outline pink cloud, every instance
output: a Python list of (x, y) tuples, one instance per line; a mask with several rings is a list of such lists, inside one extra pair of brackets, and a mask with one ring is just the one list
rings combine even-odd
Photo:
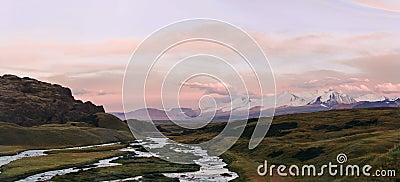
[(363, 85), (358, 85), (360, 86), (345, 84), (343, 85), (339, 85), (339, 87), (347, 91), (351, 91), (355, 92), (353, 91), (360, 92), (368, 92), (372, 90), (367, 87), (369, 86)]
[[(266, 49), (266, 54), (271, 53), (277, 72), (278, 92), (283, 90), (300, 91), (331, 87), (359, 93), (369, 91), (377, 85), (374, 91), (388, 94), (400, 91), (397, 84), (391, 84), (397, 81), (399, 72), (397, 70), (399, 63), (398, 58), (400, 53), (391, 50), (397, 50), (400, 37), (389, 33), (375, 33), (350, 35), (342, 34), (311, 34), (292, 36), (280, 34), (259, 34), (255, 37), (262, 47)], [(86, 94), (75, 94), (79, 97), (105, 104), (112, 110), (117, 110), (117, 100), (120, 104), (121, 81), (126, 62), (134, 48), (140, 43), (136, 39), (111, 39), (95, 42), (52, 43), (39, 41), (17, 42), (13, 45), (6, 44), (0, 45), (2, 52), (0, 56), (0, 64), (4, 65), (0, 71), (9, 72), (9, 70), (29, 76), (36, 75), (43, 77), (59, 74), (63, 76), (51, 78), (52, 82), (59, 83), (86, 92)], [(359, 71), (353, 75), (345, 71), (341, 72), (329, 70), (306, 71), (301, 68), (297, 69), (289, 69), (285, 67), (279, 67), (279, 64), (296, 66), (303, 64), (313, 66), (310, 62), (300, 62), (297, 58), (308, 56), (304, 54), (318, 54), (322, 53), (329, 56), (337, 54), (344, 54), (349, 52), (353, 55), (361, 54), (362, 56), (349, 59), (339, 59), (343, 61), (323, 60), (338, 65), (355, 68)], [(212, 96), (226, 96), (228, 92), (223, 84), (191, 82), (183, 85), (193, 88), (190, 92), (197, 92), (182, 98), (189, 104), (195, 97), (204, 94), (215, 94)], [(212, 50), (221, 52), (220, 46), (211, 44), (188, 44), (177, 49), (177, 51), (187, 51)], [(98, 90), (105, 90), (114, 93), (113, 98), (107, 99), (106, 95), (102, 94)], [(294, 70), (294, 75), (279, 75), (280, 70)], [(275, 59), (283, 54), (288, 62), (278, 63), (279, 59)], [(152, 102), (158, 103), (159, 98), (154, 97)], [(377, 63), (382, 65), (377, 70)], [(118, 76), (110, 77), (110, 73)], [(97, 81), (102, 79), (102, 85)], [(11, 68), (10, 62), (14, 63)], [(88, 90), (81, 89), (86, 87)], [(382, 52), (386, 54), (377, 54)]]
[(400, 84), (384, 83), (383, 84), (379, 84), (375, 86), (375, 89), (380, 92), (389, 94), (392, 93), (400, 93)]
[(362, 82), (369, 82), (370, 80), (366, 78), (365, 79), (357, 78), (350, 78), (350, 80)]
[(398, 48), (392, 42), (398, 42), (400, 38), (398, 35), (386, 32), (375, 32), (359, 34), (346, 34), (324, 33), (315, 33), (292, 36), (281, 34), (261, 34), (263, 33), (252, 32), (251, 34), (260, 45), (265, 48), (265, 52), (274, 56), (279, 55), (302, 55), (323, 54), (331, 56), (337, 54), (349, 53), (354, 54), (364, 55), (365, 53), (374, 54), (377, 52), (389, 52)]
[(134, 39), (111, 39), (103, 41), (86, 43), (61, 43), (45, 42), (38, 40), (30, 40), (26, 42), (16, 42), (12, 44), (0, 44), (0, 49), (2, 50), (2, 54), (0, 56), (0, 63), (13, 62), (27, 63), (31, 63), (32, 61), (44, 63), (51, 61), (51, 62), (67, 58), (69, 58), (65, 56), (78, 57), (100, 57), (116, 55), (130, 55), (136, 47), (141, 41)]
[(101, 90), (94, 89), (90, 89), (84, 88), (82, 89), (77, 89), (73, 90), (73, 93), (75, 96), (90, 95), (88, 96), (93, 95), (107, 95), (112, 94), (112, 92), (108, 92), (104, 90), (100, 89)]
[(310, 80), (303, 83), (307, 84), (311, 84), (319, 81), (315, 79), (312, 79), (314, 80)]
[[(306, 81), (305, 81), (301, 84), (302, 83), (297, 81), (291, 86), (293, 87), (309, 89), (332, 87), (332, 86), (348, 84), (353, 83), (363, 82), (367, 82), (368, 79), (355, 78), (351, 78), (349, 79), (345, 77), (342, 78), (327, 76), (319, 79), (313, 79)], [(321, 77), (319, 76), (313, 75), (315, 76), (313, 77)], [(314, 74), (319, 74), (315, 72), (314, 72)], [(339, 76), (341, 75), (336, 75)]]
[(208, 83), (190, 82), (186, 82), (182, 84), (184, 85), (182, 86), (187, 86), (191, 88), (196, 88), (205, 91), (206, 94), (213, 94), (224, 95), (228, 95), (228, 91), (224, 84), (218, 83)]
[(381, 1), (373, 0), (352, 0), (356, 3), (362, 6), (364, 6), (381, 10), (386, 11), (400, 13), (400, 2), (391, 0), (379, 0)]
[(66, 55), (67, 54), (68, 54), (84, 56), (105, 56), (110, 55), (127, 54), (131, 54), (135, 48), (135, 47), (141, 42), (137, 40), (125, 39), (120, 39), (118, 40), (114, 39), (112, 40), (107, 40), (103, 42), (92, 43), (86, 44), (75, 44), (63, 46), (62, 49)]

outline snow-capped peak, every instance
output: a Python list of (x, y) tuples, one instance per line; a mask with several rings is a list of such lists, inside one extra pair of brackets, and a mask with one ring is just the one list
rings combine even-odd
[(372, 94), (367, 94), (356, 98), (355, 100), (359, 102), (363, 101), (374, 102), (383, 101), (388, 100), (388, 98), (384, 96), (379, 96)]
[(251, 100), (250, 98), (242, 97), (237, 97), (239, 98), (234, 98), (231, 103), (223, 106), (217, 109), (224, 112), (236, 110), (249, 110), (250, 108), (250, 104)]
[(342, 94), (333, 90), (329, 90), (318, 96), (310, 102), (308, 103), (311, 104), (326, 104), (330, 105), (339, 104), (350, 104), (358, 102), (353, 98), (349, 96), (346, 94)]
[[(293, 107), (311, 105), (318, 104), (324, 107), (329, 108), (337, 104), (351, 104), (363, 101), (375, 102), (380, 101), (389, 101), (387, 97), (382, 96), (378, 96), (371, 94), (367, 94), (362, 96), (355, 99), (347, 94), (341, 93), (330, 89), (325, 91), (321, 90), (317, 90), (312, 92), (302, 92), (296, 93), (288, 91), (285, 91), (276, 95), (276, 108), (283, 107)], [(273, 105), (268, 105), (268, 103), (275, 99), (275, 96), (270, 96), (268, 97), (264, 97), (262, 101), (260, 98), (256, 98), (240, 97), (233, 98), (231, 102), (216, 108), (202, 109), (201, 108), (202, 112), (206, 112), (217, 111), (221, 112), (238, 111), (246, 111), (252, 108), (257, 107), (261, 107), (262, 109), (266, 109), (273, 108)], [(392, 99), (391, 101), (396, 101), (396, 99), (400, 101), (399, 97)]]
[(301, 97), (296, 94), (289, 91), (285, 91), (277, 95), (276, 100), (277, 103), (276, 104), (277, 107), (286, 106), (301, 106), (307, 104), (307, 101), (308, 103), (310, 99)]

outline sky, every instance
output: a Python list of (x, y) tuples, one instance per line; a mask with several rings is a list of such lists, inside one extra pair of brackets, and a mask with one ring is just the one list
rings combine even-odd
[[(400, 25), (400, 2), (393, 0), (334, 0), (330, 1), (314, 0), (306, 1), (292, 0), (270, 1), (180, 1), (176, 0), (168, 1), (58, 1), (42, 0), (22, 1), (2, 0), (0, 6), (0, 74), (13, 74), (32, 77), (40, 80), (59, 84), (71, 88), (75, 97), (85, 101), (89, 100), (98, 105), (103, 105), (108, 112), (122, 111), (122, 87), (125, 69), (135, 48), (148, 36), (155, 31), (174, 22), (195, 18), (209, 18), (224, 21), (239, 27), (250, 34), (268, 57), (276, 80), (276, 89), (278, 93), (287, 90), (295, 92), (332, 89), (345, 93), (355, 97), (369, 93), (391, 97), (400, 96)], [(221, 84), (205, 79), (186, 82), (183, 89), (188, 91), (182, 98), (183, 106), (195, 107), (203, 94), (223, 95), (224, 89)], [(171, 53), (168, 61), (174, 61), (182, 52), (194, 53), (210, 46), (198, 44), (178, 49)], [(150, 106), (158, 107), (156, 93), (150, 93)], [(163, 71), (163, 65), (160, 65), (157, 71)], [(224, 53), (222, 49), (214, 52)], [(218, 70), (218, 66), (209, 68)]]

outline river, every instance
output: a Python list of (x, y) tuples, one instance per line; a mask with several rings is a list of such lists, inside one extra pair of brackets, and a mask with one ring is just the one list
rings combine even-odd
[[(171, 178), (177, 178), (181, 181), (229, 181), (238, 177), (238, 175), (226, 168), (227, 164), (222, 159), (217, 156), (212, 156), (208, 155), (207, 151), (200, 148), (187, 145), (177, 144), (172, 144), (168, 139), (162, 138), (146, 138), (145, 140), (137, 141), (124, 148), (118, 150), (122, 151), (135, 153), (135, 157), (148, 157), (157, 156), (157, 153), (152, 153), (140, 151), (135, 149), (136, 144), (151, 148), (159, 148), (168, 147), (177, 153), (190, 153), (199, 158), (193, 161), (194, 163), (200, 166), (200, 170), (193, 172), (169, 173), (163, 173), (164, 176)], [(101, 160), (96, 163), (89, 165), (91, 167), (74, 167), (63, 169), (49, 171), (33, 175), (23, 179), (21, 179), (17, 182), (45, 181), (50, 179), (57, 175), (63, 175), (75, 172), (88, 170), (96, 168), (116, 166), (121, 164), (113, 162), (123, 156), (119, 156)], [(46, 155), (46, 151), (61, 150), (65, 149), (46, 149), (48, 150), (28, 150), (12, 156), (0, 156), (0, 167), (13, 161), (27, 157), (36, 157)], [(112, 145), (118, 144), (116, 143), (110, 143), (106, 144), (67, 148), (66, 149), (78, 149)], [(143, 176), (135, 176), (125, 179), (113, 179), (112, 182), (121, 181), (140, 180)]]

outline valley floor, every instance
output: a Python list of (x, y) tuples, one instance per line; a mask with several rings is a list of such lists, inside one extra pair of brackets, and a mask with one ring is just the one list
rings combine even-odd
[[(229, 165), (230, 169), (236, 171), (240, 177), (234, 181), (320, 181), (331, 181), (335, 180), (344, 181), (400, 181), (400, 108), (375, 108), (373, 109), (363, 109), (341, 110), (330, 111), (302, 114), (287, 115), (275, 117), (267, 135), (259, 146), (252, 150), (248, 149), (249, 140), (257, 122), (256, 120), (249, 121), (241, 137), (232, 148), (225, 152), (222, 156)], [(294, 165), (301, 166), (307, 164), (313, 164), (317, 167), (331, 162), (336, 163), (336, 156), (341, 153), (346, 154), (348, 159), (346, 164), (359, 165), (363, 165), (368, 164), (374, 167), (370, 170), (372, 171), (379, 169), (393, 169), (397, 172), (395, 177), (348, 177), (342, 176), (332, 177), (325, 173), (326, 175), (315, 177), (281, 177), (277, 175), (260, 177), (257, 173), (257, 167), (262, 164), (267, 160), (269, 164), (283, 164), (287, 166)], [(220, 132), (224, 125), (222, 124), (216, 124), (191, 133), (183, 137), (179, 136), (175, 139), (182, 142), (200, 142), (209, 140)], [(174, 127), (165, 126), (163, 129), (167, 130), (172, 137), (176, 136)]]
[[(267, 135), (259, 146), (252, 150), (248, 150), (248, 143), (257, 121), (253, 119), (249, 121), (239, 141), (230, 149), (221, 156), (228, 165), (229, 169), (240, 175), (234, 181), (331, 181), (400, 181), (400, 108), (376, 108), (374, 109), (363, 109), (341, 110), (279, 116), (274, 119)], [(52, 180), (59, 181), (99, 181), (130, 178), (140, 176), (142, 181), (150, 180), (169, 181), (178, 179), (166, 178), (162, 173), (197, 171), (199, 167), (198, 165), (184, 165), (170, 163), (157, 158), (133, 158), (129, 153), (118, 150), (127, 146), (127, 142), (108, 146), (75, 150), (50, 151), (48, 155), (16, 160), (0, 167), (0, 181), (12, 181), (45, 171), (66, 168), (73, 166), (83, 167), (101, 160), (118, 156), (124, 156), (114, 161), (124, 165), (97, 168), (61, 176), (57, 176)], [(59, 148), (82, 145), (120, 141), (129, 141), (129, 132), (95, 128), (81, 128), (66, 126), (41, 126), (29, 130), (25, 128), (2, 123), (0, 127), (0, 146), (0, 155), (9, 155), (29, 149), (48, 148)], [(379, 169), (396, 169), (396, 177), (333, 177), (326, 175), (318, 177), (301, 177), (259, 176), (256, 168), (266, 160), (271, 164), (297, 165), (312, 164), (319, 166), (332, 162), (336, 162), (336, 156), (341, 153), (346, 154), (348, 159), (346, 164), (368, 164), (374, 167), (372, 171)], [(224, 127), (225, 123), (215, 123), (197, 130), (189, 130), (170, 125), (162, 125), (158, 127), (173, 140), (188, 143), (199, 143), (210, 139), (217, 135)], [(94, 136), (95, 141), (84, 140), (62, 137), (75, 135), (84, 136)], [(24, 137), (28, 137), (35, 133), (42, 140), (25, 139), (34, 142), (30, 144), (23, 141)], [(56, 133), (63, 133), (66, 135), (47, 135), (47, 130)], [(12, 135), (7, 138), (3, 138), (4, 134)], [(53, 144), (46, 146), (46, 142)], [(79, 133), (78, 129), (84, 131)], [(54, 142), (61, 139), (61, 142)], [(23, 139), (18, 139), (19, 135)]]

